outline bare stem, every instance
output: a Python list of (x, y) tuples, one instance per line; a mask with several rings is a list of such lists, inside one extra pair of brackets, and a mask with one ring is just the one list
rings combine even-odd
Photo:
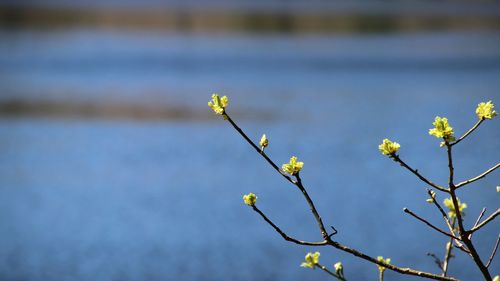
[(495, 245), (486, 265), (486, 267), (489, 267), (491, 263), (494, 258), (498, 248), (500, 241), (500, 234), (499, 234), (496, 241)]
[(479, 175), (475, 177), (465, 181), (461, 182), (456, 185), (456, 189), (476, 181), (483, 178), (487, 175), (495, 170), (500, 167), (500, 163), (497, 163), (496, 165)]
[(457, 197), (455, 193), (456, 188), (453, 181), (454, 179), (454, 171), (452, 155), (452, 146), (448, 143), (446, 143), (448, 160), (449, 174), (449, 192), (451, 196), (458, 224), (459, 232), (461, 239), (467, 248), (472, 258), (480, 270), (486, 280), (488, 281), (492, 280), (491, 276), (487, 268), (482, 261), (474, 246), (472, 242), (469, 238), (469, 232), (466, 231), (463, 224), (463, 219), (460, 210)]
[(311, 242), (300, 240), (294, 238), (289, 236), (285, 233), (268, 218), (267, 217), (263, 212), (254, 205), (252, 205), (253, 210), (256, 212), (269, 224), (287, 241), (293, 242), (293, 243), (301, 245), (310, 246), (324, 246), (328, 244), (326, 241), (318, 242)]
[(457, 144), (467, 137), (469, 135), (476, 129), (480, 126), (479, 125), (485, 120), (482, 118), (476, 122), (474, 126), (470, 129), (462, 136), (454, 142), (449, 145), (452, 146), (453, 146)]
[[(453, 243), (454, 239), (450, 238), (449, 242), (446, 245), (446, 250), (444, 259), (442, 267), (442, 276), (446, 276), (447, 274), (450, 259), (452, 256)], [(451, 224), (452, 226), (453, 228), (455, 224), (455, 218), (454, 218)]]
[(420, 174), (417, 169), (414, 169), (407, 165), (398, 155), (394, 154), (389, 156), (395, 161), (396, 162), (397, 162), (402, 166), (411, 172), (415, 175), (421, 180), (432, 187), (433, 187), (443, 192), (449, 192), (447, 189), (432, 182), (425, 177)]
[(403, 209), (404, 212), (409, 214), (427, 225), (433, 229), (453, 239), (460, 240), (460, 238), (456, 237), (451, 234), (444, 231), (431, 224), (431, 223), (417, 215), (410, 210), (406, 208)]
[(497, 209), (496, 211), (480, 223), (471, 229), (469, 232), (472, 233), (478, 230), (490, 222), (497, 217), (500, 213), (500, 209)]
[(328, 234), (322, 221), (322, 219), (315, 206), (307, 191), (303, 185), (303, 184), (298, 172), (295, 176), (297, 180), (296, 185), (302, 193), (308, 204), (312, 213), (316, 220), (319, 228), (321, 232), (322, 236), (325, 240), (329, 240), (331, 238)]

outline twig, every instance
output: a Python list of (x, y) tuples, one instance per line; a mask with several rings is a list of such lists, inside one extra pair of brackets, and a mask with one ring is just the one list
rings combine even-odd
[(475, 248), (472, 242), (468, 236), (469, 232), (466, 231), (463, 224), (463, 220), (462, 215), (460, 211), (460, 206), (459, 206), (457, 197), (455, 193), (456, 188), (454, 184), (454, 170), (452, 156), (452, 147), (449, 143), (445, 143), (447, 148), (448, 163), (449, 171), (449, 182), (448, 184), (450, 196), (451, 196), (458, 224), (459, 232), (461, 239), (467, 248), (473, 260), (476, 264), (480, 270), (486, 280), (492, 280), (491, 275), (488, 270), (485, 266)]
[(458, 184), (457, 184), (455, 189), (457, 189), (465, 185), (469, 184), (478, 180), (484, 177), (495, 170), (496, 169), (500, 167), (500, 163), (497, 163), (496, 165), (479, 175), (471, 179), (461, 182)]
[(299, 175), (299, 173), (298, 172), (295, 176), (297, 181), (296, 180), (296, 185), (302, 193), (308, 204), (312, 213), (316, 220), (319, 228), (321, 232), (323, 238), (327, 241), (331, 239), (331, 235), (328, 234), (324, 225), (322, 221), (322, 219), (317, 210), (313, 202), (304, 186), (303, 187), (302, 181)]
[[(479, 223), (482, 217), (483, 217), (486, 210), (486, 207), (484, 207), (481, 211), (472, 228), (476, 227)], [(472, 237), (472, 233), (470, 233), (468, 237), (470, 240)]]
[(453, 238), (450, 238), (450, 240), (446, 245), (446, 250), (444, 260), (442, 266), (442, 276), (446, 276), (448, 271), (449, 263), (450, 258), (453, 256), (451, 253), (453, 246)]
[(441, 214), (452, 235), (455, 235), (454, 230), (452, 226), (446, 213), (437, 201), (433, 196), (432, 192), (434, 192), (430, 189), (427, 189), (428, 195), (433, 199), (432, 201)]
[(312, 246), (324, 246), (328, 244), (327, 241), (317, 242), (312, 242), (304, 241), (293, 238), (289, 236), (285, 233), (268, 218), (267, 217), (263, 212), (254, 205), (252, 205), (253, 210), (256, 212), (269, 224), (287, 241), (293, 242), (293, 243), (301, 245)]
[(467, 137), (469, 135), (476, 129), (480, 126), (479, 125), (485, 120), (482, 118), (481, 119), (477, 121), (475, 125), (470, 129), (462, 136), (454, 142), (449, 144), (451, 145), (449, 146), (453, 146), (457, 144)]
[(403, 161), (401, 159), (399, 156), (394, 154), (394, 155), (389, 156), (395, 161), (398, 162), (402, 166), (411, 172), (415, 175), (421, 180), (431, 186), (443, 192), (450, 192), (445, 188), (440, 186), (432, 182), (420, 174), (417, 169), (414, 169), (409, 166)]
[(338, 279), (339, 280), (345, 281), (347, 280), (343, 277), (329, 270), (329, 269), (322, 265), (318, 263), (319, 264), (315, 265), (330, 275)]
[(290, 182), (294, 184), (296, 184), (295, 183), (290, 176), (289, 176), (278, 167), (267, 155), (264, 151), (263, 151), (246, 135), (242, 129), (237, 126), (237, 125), (230, 117), (227, 113), (224, 113), (224, 115), (227, 120), (244, 139), (267, 161), (277, 172)]
[(407, 208), (404, 208), (403, 210), (404, 212), (409, 214), (427, 225), (433, 229), (453, 239), (460, 240), (460, 238), (458, 238), (449, 233), (446, 232), (436, 227), (426, 220), (420, 217)]
[(489, 267), (495, 255), (499, 245), (500, 241), (500, 234), (499, 234), (496, 241), (495, 245), (488, 261), (486, 265), (487, 269)]
[(435, 263), (438, 267), (439, 269), (443, 270), (443, 262), (433, 253), (428, 252), (427, 255), (428, 256), (429, 256), (433, 258)]
[(469, 233), (472, 233), (478, 230), (497, 217), (500, 213), (500, 208), (499, 208), (492, 214), (487, 218), (477, 225), (470, 230)]

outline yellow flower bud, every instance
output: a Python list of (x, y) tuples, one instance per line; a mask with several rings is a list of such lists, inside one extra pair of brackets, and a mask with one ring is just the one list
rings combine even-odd
[(338, 262), (334, 264), (335, 271), (337, 275), (342, 276), (343, 276), (343, 266), (341, 262)]
[(494, 109), (494, 105), (491, 100), (485, 103), (483, 102), (479, 103), (476, 109), (476, 113), (479, 119), (491, 119), (496, 116), (497, 116), (497, 112)]
[(319, 259), (320, 253), (318, 252), (312, 253), (310, 252), (306, 254), (304, 263), (302, 261), (301, 267), (306, 267), (313, 268), (319, 263)]
[[(434, 128), (429, 129), (429, 134), (434, 136), (438, 138), (442, 138), (447, 142), (451, 142), (455, 140), (453, 128), (449, 125), (448, 120), (447, 118), (442, 118), (436, 115), (434, 123), (433, 121)], [(445, 145), (443, 143), (439, 145), (441, 146)]]
[(248, 205), (248, 206), (252, 206), (256, 204), (257, 198), (257, 197), (254, 193), (250, 193), (248, 194), (243, 196), (244, 203)]
[(400, 144), (396, 142), (393, 142), (388, 139), (384, 139), (382, 143), (378, 147), (381, 153), (385, 155), (393, 155), (399, 150), (400, 146)]
[[(391, 260), (390, 258), (385, 259), (381, 256), (378, 256), (377, 259), (377, 261), (387, 264), (390, 264)], [(384, 272), (386, 269), (386, 267), (379, 265), (377, 265), (378, 268), (380, 272)]]
[[(453, 201), (451, 197), (449, 198), (444, 199), (443, 204), (449, 209), (448, 216), (451, 218), (456, 217), (456, 211), (453, 202)], [(467, 204), (465, 203), (461, 203), (459, 199), (457, 197), (457, 201), (459, 208), (459, 212), (464, 216), (463, 211), (466, 207), (467, 209)]]
[(290, 159), (289, 163), (284, 164), (282, 165), (282, 169), (286, 172), (292, 175), (295, 175), (300, 172), (303, 167), (304, 163), (302, 162), (297, 162), (297, 158), (296, 156), (292, 156)]
[(213, 95), (212, 93), (212, 100), (208, 102), (208, 106), (217, 114), (219, 115), (223, 115), (225, 112), (225, 108), (226, 108), (228, 104), (228, 100), (227, 96), (219, 97), (219, 95), (214, 93)]
[(265, 150), (263, 149), (266, 148), (268, 146), (269, 142), (265, 134), (263, 134), (260, 140), (259, 144), (261, 148), (261, 150)]

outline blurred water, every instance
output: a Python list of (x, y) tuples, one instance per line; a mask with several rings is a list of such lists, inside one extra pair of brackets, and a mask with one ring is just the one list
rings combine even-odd
[[(318, 250), (286, 243), (241, 201), (241, 195), (250, 192), (258, 193), (260, 208), (288, 233), (301, 239), (318, 240), (318, 231), (302, 197), (261, 160), (223, 120), (215, 121), (206, 104), (213, 90), (230, 95), (230, 113), (256, 141), (265, 132), (270, 138), (269, 155), (282, 164), (293, 154), (305, 162), (303, 178), (326, 223), (339, 229), (337, 240), (370, 254), (391, 257), (394, 264), (438, 272), (432, 260), (424, 255), (431, 250), (441, 257), (447, 240), (401, 212), (404, 206), (442, 226), (436, 210), (426, 203), (425, 185), (378, 152), (377, 146), (385, 136), (402, 143), (401, 157), (431, 179), (444, 184), (447, 170), (444, 150), (427, 133), (436, 114), (449, 117), (457, 135), (466, 131), (476, 120), (474, 109), (478, 102), (491, 99), (500, 103), (500, 33), (489, 32), (357, 34), (186, 34), (113, 30), (78, 29), (54, 31), (32, 30), (0, 31), (0, 101), (84, 101), (94, 103), (128, 102), (142, 106), (156, 105), (204, 113), (197, 120), (124, 120), (37, 117), (27, 114), (5, 115), (0, 119), (0, 280), (298, 280), (311, 279), (328, 280), (323, 273), (298, 267), (306, 251)], [(496, 120), (486, 122), (474, 135), (456, 147), (456, 179), (461, 180), (478, 174), (498, 162), (500, 123)], [(487, 213), (498, 207), (498, 172), (459, 192), (469, 206), (465, 223), (470, 226), (483, 206), (489, 207)], [(376, 267), (334, 250), (322, 249), (321, 262), (328, 266), (342, 259), (349, 280), (373, 280), (377, 273)], [(477, 280), (479, 273), (460, 252), (449, 271), (463, 280)], [(480, 254), (488, 256), (499, 230), (497, 221), (475, 237)], [(387, 272), (387, 280), (403, 280), (402, 276)], [(498, 268), (498, 258), (490, 268)]]

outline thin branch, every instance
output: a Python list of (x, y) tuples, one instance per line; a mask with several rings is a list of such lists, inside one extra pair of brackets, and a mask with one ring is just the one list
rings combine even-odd
[(466, 231), (463, 224), (463, 220), (458, 201), (457, 197), (455, 193), (456, 187), (454, 184), (454, 170), (452, 156), (452, 147), (449, 143), (445, 143), (447, 148), (447, 152), (449, 172), (449, 184), (448, 184), (450, 196), (451, 196), (457, 220), (458, 224), (459, 232), (461, 239), (467, 248), (473, 260), (477, 266), (480, 270), (485, 280), (492, 280), (491, 275), (481, 259), (468, 235), (470, 233)]
[(319, 228), (321, 232), (323, 238), (327, 241), (331, 239), (331, 235), (329, 235), (322, 221), (322, 219), (315, 206), (307, 191), (303, 185), (303, 184), (298, 172), (295, 176), (297, 181), (296, 180), (296, 185), (302, 193), (308, 204), (312, 213), (316, 220)]
[(456, 237), (451, 234), (444, 231), (431, 224), (431, 223), (424, 219), (420, 217), (414, 213), (410, 210), (406, 208), (403, 209), (404, 212), (409, 214), (427, 225), (433, 229), (453, 239), (460, 240), (460, 238)]
[[(482, 217), (483, 217), (486, 210), (486, 207), (484, 207), (481, 211), (472, 228), (476, 227), (479, 223)], [(470, 233), (468, 237), (470, 240), (472, 237), (472, 233)]]
[(435, 280), (440, 280), (457, 281), (459, 280), (452, 277), (446, 277), (426, 272), (416, 270), (409, 268), (398, 267), (394, 265), (385, 263), (367, 255), (349, 247), (343, 245), (335, 241), (328, 241), (329, 245), (330, 245), (338, 249), (351, 254), (365, 260), (378, 265), (383, 266), (388, 269), (399, 273), (409, 275), (418, 276)]
[(487, 269), (489, 267), (492, 261), (493, 260), (499, 245), (500, 241), (500, 233), (497, 238), (496, 242), (491, 255), (490, 256), (490, 257), (486, 265)]
[(446, 276), (448, 271), (449, 263), (450, 258), (453, 256), (451, 252), (453, 247), (453, 238), (450, 238), (450, 240), (446, 245), (446, 250), (444, 260), (442, 266), (442, 276)]
[(472, 233), (478, 230), (497, 217), (500, 213), (500, 208), (499, 208), (492, 214), (487, 218), (477, 225), (470, 230), (469, 233)]
[(433, 196), (432, 192), (434, 192), (430, 189), (427, 189), (428, 195), (433, 199), (432, 201), (441, 214), (452, 235), (455, 235), (454, 230), (454, 229), (450, 223), (449, 219), (446, 213), (437, 201)]
[(326, 267), (318, 263), (316, 266), (330, 275), (338, 279), (339, 280), (345, 281), (347, 280), (343, 277), (331, 271)]
[(256, 212), (269, 224), (287, 241), (293, 242), (293, 243), (301, 245), (312, 246), (324, 246), (328, 244), (327, 241), (317, 242), (312, 242), (304, 241), (293, 238), (289, 236), (285, 233), (268, 218), (267, 217), (263, 212), (254, 205), (252, 205), (253, 210)]
[(275, 170), (287, 180), (292, 183), (297, 184), (292, 180), (293, 179), (289, 176), (278, 167), (267, 155), (264, 151), (263, 151), (246, 135), (242, 129), (238, 127), (236, 123), (232, 120), (228, 114), (224, 112), (223, 116), (225, 117), (225, 118), (244, 139), (267, 161)]
[(469, 184), (478, 180), (485, 177), (487, 175), (495, 170), (500, 167), (500, 163), (497, 163), (497, 164), (483, 173), (475, 177), (465, 181), (461, 182), (456, 185), (456, 189), (457, 189), (465, 185)]
[(454, 142), (449, 145), (452, 146), (453, 146), (457, 144), (467, 137), (469, 135), (476, 129), (480, 126), (479, 125), (485, 120), (482, 118), (476, 122), (474, 126), (470, 129), (462, 136)]
[[(428, 252), (427, 255), (428, 256), (432, 257), (434, 259), (434, 263), (438, 266), (439, 269), (443, 270), (443, 263), (434, 253)], [(445, 276), (444, 274), (443, 276)]]
[(409, 166), (403, 161), (401, 159), (399, 156), (394, 154), (390, 156), (394, 161), (400, 163), (401, 167), (402, 166), (411, 172), (415, 175), (421, 180), (431, 186), (443, 192), (449, 192), (447, 189), (432, 182), (420, 174), (417, 169), (414, 169)]

